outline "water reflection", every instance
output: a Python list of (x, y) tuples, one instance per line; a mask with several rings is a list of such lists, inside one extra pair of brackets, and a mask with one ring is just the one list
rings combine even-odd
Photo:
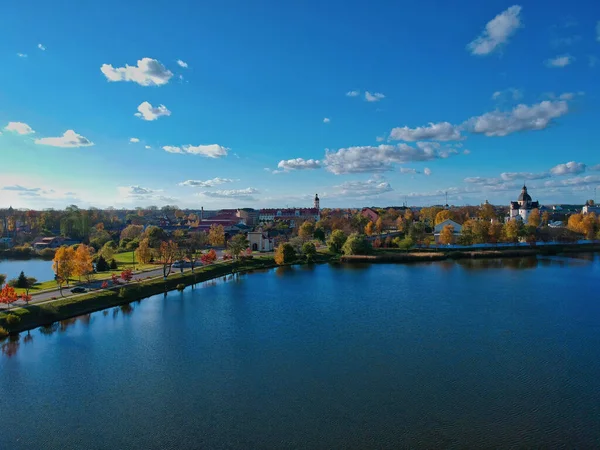
[(515, 270), (534, 269), (538, 266), (538, 260), (536, 256), (531, 257), (517, 258), (509, 258), (497, 259), (493, 258), (475, 259), (459, 259), (454, 262), (464, 269), (473, 271), (477, 270), (500, 269), (511, 269)]
[(20, 346), (20, 335), (11, 335), (6, 338), (2, 344), (1, 349), (2, 352), (5, 356), (10, 357), (14, 356), (17, 352)]

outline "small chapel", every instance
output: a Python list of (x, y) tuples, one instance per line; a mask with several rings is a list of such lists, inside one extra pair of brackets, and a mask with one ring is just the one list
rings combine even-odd
[(539, 208), (539, 202), (537, 201), (533, 202), (531, 197), (528, 193), (526, 185), (524, 185), (519, 196), (517, 201), (510, 202), (509, 213), (509, 220), (514, 218), (527, 223), (529, 216), (534, 209)]

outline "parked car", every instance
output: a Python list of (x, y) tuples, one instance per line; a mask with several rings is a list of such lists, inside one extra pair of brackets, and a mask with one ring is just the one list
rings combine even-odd
[(81, 287), (75, 287), (70, 291), (73, 293), (84, 293), (88, 291), (85, 288)]

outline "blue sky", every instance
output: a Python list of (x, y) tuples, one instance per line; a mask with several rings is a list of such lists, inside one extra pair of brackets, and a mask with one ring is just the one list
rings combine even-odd
[(229, 2), (175, 1), (164, 4), (137, 1), (119, 2), (110, 0), (101, 2), (13, 2), (3, 7), (0, 84), (0, 206), (43, 208), (72, 204), (122, 207), (173, 204), (183, 207), (308, 206), (317, 191), (323, 207), (375, 205), (427, 205), (443, 203), (446, 190), (452, 204), (509, 203), (526, 180), (533, 197), (543, 203), (584, 202), (600, 184), (600, 148), (593, 132), (600, 123), (600, 4), (588, 1), (525, 1), (517, 3), (497, 1), (377, 1)]

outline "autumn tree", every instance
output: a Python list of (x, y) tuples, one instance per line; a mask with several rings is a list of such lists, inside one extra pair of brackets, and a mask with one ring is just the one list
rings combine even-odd
[(62, 283), (69, 283), (70, 278), (73, 276), (75, 269), (75, 251), (72, 247), (62, 246), (57, 249), (53, 261), (52, 268), (55, 274), (55, 278), (62, 291)]
[(341, 252), (343, 244), (344, 244), (348, 236), (341, 230), (334, 230), (331, 234), (327, 242), (328, 247), (331, 252), (336, 254)]
[(477, 214), (480, 219), (490, 221), (496, 218), (496, 214), (494, 209), (493, 206), (486, 201), (486, 203), (482, 205), (480, 209)]
[(366, 225), (364, 229), (365, 234), (366, 234), (369, 236), (373, 235), (374, 230), (375, 226), (373, 222), (371, 221), (369, 221)]
[(400, 233), (404, 233), (405, 231), (405, 220), (403, 216), (398, 216), (398, 218), (396, 220), (396, 228)]
[(503, 227), (501, 223), (497, 222), (494, 222), (490, 224), (490, 225), (488, 233), (489, 238), (488, 242), (495, 244), (499, 242), (501, 240)]
[(165, 280), (171, 272), (172, 265), (176, 258), (179, 251), (177, 244), (174, 241), (170, 240), (168, 241), (163, 241), (160, 245), (158, 252), (158, 257), (163, 267), (163, 276)]
[(437, 225), (447, 220), (452, 219), (453, 221), (454, 217), (453, 212), (447, 209), (445, 209), (438, 212), (435, 217), (435, 225)]
[(148, 239), (148, 244), (150, 248), (154, 249), (158, 249), (163, 241), (167, 240), (167, 234), (162, 228), (155, 226), (148, 226), (144, 232), (141, 237), (142, 240), (146, 238)]
[(279, 265), (288, 264), (294, 262), (296, 258), (296, 252), (291, 244), (287, 243), (281, 243), (277, 248), (274, 256), (275, 262)]
[(414, 214), (411, 209), (407, 208), (404, 213), (404, 217), (405, 221), (409, 224), (413, 222), (414, 220)]
[(518, 241), (520, 226), (516, 219), (511, 219), (504, 224), (503, 229), (502, 235), (505, 242), (515, 243)]
[(15, 302), (18, 298), (15, 289), (7, 284), (8, 285), (4, 285), (0, 291), (0, 303), (6, 304), (10, 310), (10, 308), (11, 304)]
[(454, 227), (451, 225), (445, 225), (441, 231), (440, 234), (439, 238), (439, 242), (443, 245), (448, 245), (453, 243), (454, 241)]
[(205, 265), (207, 265), (213, 263), (217, 260), (217, 255), (216, 250), (212, 249), (207, 252), (201, 255), (201, 262)]
[(91, 252), (89, 247), (83, 244), (80, 244), (75, 252), (74, 259), (74, 275), (81, 279), (82, 276), (86, 277), (87, 281), (90, 282), (93, 275), (93, 268)]
[(544, 211), (543, 215), (542, 213), (541, 221), (543, 226), (547, 226), (549, 223), (550, 219), (550, 215), (548, 211)]
[(131, 269), (129, 268), (121, 272), (121, 279), (122, 279), (127, 283), (128, 283), (132, 280), (133, 276), (133, 273)]
[(237, 234), (230, 239), (227, 246), (229, 251), (234, 259), (238, 259), (241, 253), (248, 248), (249, 242), (244, 234)]
[(438, 213), (444, 209), (438, 206), (433, 206), (431, 207), (425, 207), (420, 210), (419, 214), (420, 220), (424, 222), (430, 226), (435, 226), (435, 219)]
[(147, 264), (151, 261), (152, 257), (152, 250), (150, 247), (148, 238), (143, 238), (138, 247), (135, 251), (135, 256), (141, 264)]
[(377, 220), (375, 224), (375, 228), (378, 234), (381, 234), (383, 230), (383, 221), (381, 215)]
[(315, 227), (313, 222), (309, 221), (305, 221), (300, 227), (298, 231), (298, 234), (300, 238), (304, 241), (306, 241), (312, 239), (315, 231)]
[(531, 211), (531, 212), (528, 218), (528, 225), (538, 228), (540, 225), (541, 219), (539, 210), (540, 209), (536, 208)]
[(191, 265), (192, 272), (194, 272), (195, 263), (197, 253), (204, 247), (208, 241), (208, 235), (204, 232), (194, 232), (188, 234), (187, 238), (184, 242), (184, 246), (183, 251), (185, 257), (190, 261)]
[(140, 237), (143, 233), (143, 229), (144, 229), (143, 225), (137, 225), (131, 224), (133, 225), (129, 225), (125, 228), (123, 230), (120, 235), (120, 240), (124, 240), (127, 239), (132, 240)]
[(223, 246), (225, 242), (225, 234), (224, 229), (222, 225), (213, 224), (210, 228), (208, 236), (209, 241), (211, 246), (218, 247)]

